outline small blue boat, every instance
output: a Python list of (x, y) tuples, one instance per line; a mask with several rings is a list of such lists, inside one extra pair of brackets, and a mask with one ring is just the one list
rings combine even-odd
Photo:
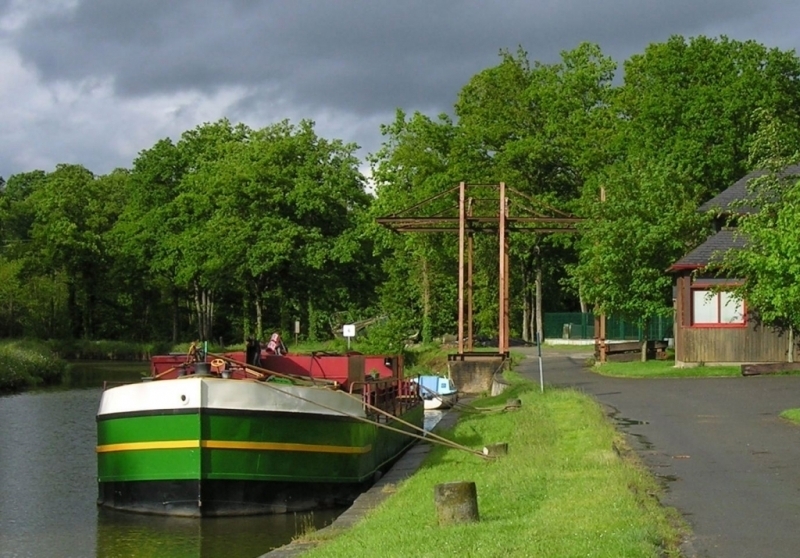
[(420, 395), (424, 401), (424, 410), (431, 410), (448, 408), (458, 401), (458, 391), (450, 378), (433, 375), (422, 375), (412, 380), (420, 385)]

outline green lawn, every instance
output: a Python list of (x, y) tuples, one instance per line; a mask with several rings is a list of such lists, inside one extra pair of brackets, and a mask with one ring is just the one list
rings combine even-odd
[(687, 368), (675, 368), (673, 360), (653, 360), (645, 362), (610, 362), (594, 365), (593, 370), (598, 373), (607, 376), (633, 378), (657, 378), (714, 377), (729, 377), (741, 375), (741, 366), (702, 366)]
[[(515, 412), (464, 414), (453, 431), (446, 435), (463, 445), (478, 449), (489, 443), (509, 442), (509, 455), (493, 462), (457, 450), (435, 447), (415, 476), (396, 487), (392, 496), (350, 530), (333, 534), (330, 529), (305, 535), (308, 540), (316, 537), (324, 542), (306, 555), (310, 558), (331, 557), (528, 556), (561, 558), (571, 556), (594, 557), (652, 557), (679, 556), (676, 548), (683, 526), (676, 511), (661, 507), (656, 497), (662, 489), (631, 452), (626, 451), (621, 438), (592, 399), (575, 391), (551, 389), (540, 395), (538, 388), (511, 372), (512, 390), (496, 398), (480, 400), (481, 407), (503, 405), (508, 398), (519, 397), (523, 407)], [(434, 486), (443, 482), (469, 481), (476, 482), (481, 522), (440, 528), (437, 523), (433, 497)]]
[(793, 409), (789, 409), (784, 411), (779, 415), (783, 418), (795, 423), (800, 424), (800, 408), (795, 408)]

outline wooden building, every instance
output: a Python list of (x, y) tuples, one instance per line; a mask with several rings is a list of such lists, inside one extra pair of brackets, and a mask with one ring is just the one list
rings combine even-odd
[[(674, 276), (675, 324), (674, 329), (675, 357), (676, 365), (696, 365), (702, 363), (800, 362), (800, 351), (787, 332), (760, 325), (754, 320), (746, 301), (736, 299), (725, 287), (741, 284), (742, 278), (721, 278), (717, 275), (703, 272), (710, 264), (719, 263), (727, 251), (741, 248), (745, 243), (735, 230), (737, 217), (755, 210), (746, 204), (748, 194), (747, 185), (749, 181), (764, 174), (764, 171), (756, 171), (744, 177), (698, 209), (704, 212), (715, 211), (714, 232), (705, 242), (673, 264), (669, 270)], [(800, 175), (800, 164), (786, 169), (787, 176)]]

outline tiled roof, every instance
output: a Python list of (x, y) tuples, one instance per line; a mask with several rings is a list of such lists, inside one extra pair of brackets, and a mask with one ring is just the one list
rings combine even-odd
[[(698, 211), (705, 212), (713, 210), (719, 210), (723, 212), (735, 213), (740, 215), (754, 212), (756, 208), (743, 204), (739, 205), (735, 202), (746, 200), (749, 196), (747, 189), (747, 185), (751, 180), (764, 175), (768, 171), (762, 170), (757, 170), (748, 174), (723, 191), (715, 197), (700, 206)], [(800, 176), (800, 164), (787, 166), (782, 174), (785, 176)]]
[(736, 229), (723, 229), (707, 239), (705, 242), (684, 256), (669, 268), (669, 271), (676, 271), (701, 268), (706, 266), (710, 263), (721, 263), (724, 253), (731, 249), (740, 249), (744, 247), (745, 241), (741, 234), (737, 234)]

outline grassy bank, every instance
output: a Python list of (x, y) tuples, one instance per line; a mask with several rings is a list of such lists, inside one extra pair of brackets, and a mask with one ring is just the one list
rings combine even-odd
[[(308, 554), (308, 558), (371, 556), (535, 556), (540, 558), (574, 556), (611, 557), (646, 557), (677, 556), (677, 542), (680, 538), (678, 514), (660, 506), (655, 496), (662, 490), (652, 476), (622, 446), (622, 441), (593, 400), (572, 390), (550, 390), (541, 395), (535, 387), (511, 373), (512, 390), (496, 398), (480, 400), (481, 407), (503, 404), (510, 397), (519, 397), (523, 404), (519, 411), (465, 414), (448, 437), (477, 450), (489, 443), (509, 442), (509, 455), (492, 463), (453, 449), (435, 448), (416, 475), (397, 487), (390, 498), (350, 530), (335, 534), (329, 530), (307, 534), (306, 538), (324, 541)], [(432, 490), (439, 483), (473, 480), (477, 486), (481, 522), (440, 528), (437, 523)]]
[(49, 385), (57, 384), (61, 382), (67, 370), (67, 362), (54, 354), (45, 342), (13, 340), (0, 342), (0, 393), (7, 393)]
[(797, 424), (800, 424), (800, 408), (794, 408), (783, 411), (780, 415), (783, 418)]
[(637, 378), (654, 378), (658, 377), (667, 378), (700, 377), (729, 377), (741, 375), (741, 366), (700, 366), (688, 368), (676, 368), (673, 360), (652, 360), (645, 362), (609, 362), (594, 365), (593, 370), (602, 375), (614, 377)]

